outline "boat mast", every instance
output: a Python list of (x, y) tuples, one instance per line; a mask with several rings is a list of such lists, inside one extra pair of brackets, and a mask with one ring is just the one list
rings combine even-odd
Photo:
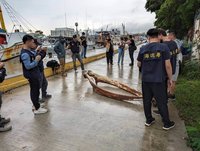
[(3, 13), (0, 5), (0, 16), (1, 28), (6, 31), (5, 22), (4, 23)]

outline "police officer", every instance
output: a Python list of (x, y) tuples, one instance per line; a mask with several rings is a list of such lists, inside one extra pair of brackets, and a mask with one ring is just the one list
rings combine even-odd
[[(161, 43), (163, 43), (167, 45), (170, 50), (170, 60), (172, 68), (172, 81), (176, 70), (176, 62), (178, 50), (178, 46), (177, 46), (176, 42), (173, 41), (169, 39), (165, 30), (160, 28), (157, 30), (159, 31), (159, 35), (158, 37)], [(170, 95), (173, 87), (174, 87), (174, 81), (172, 87), (171, 86), (169, 90), (167, 86), (166, 89), (166, 93), (168, 93), (168, 99)], [(160, 114), (158, 110), (154, 110), (153, 112), (158, 115)]]
[(39, 101), (39, 97), (40, 91), (39, 93), (40, 88), (40, 84), (41, 74), (38, 65), (39, 61), (43, 59), (44, 58), (46, 53), (44, 51), (40, 51), (39, 55), (38, 53), (37, 55), (36, 51), (32, 51), (32, 49), (34, 46), (34, 41), (33, 37), (29, 35), (25, 35), (23, 38), (23, 41), (24, 45), (21, 51), (20, 58), (20, 62), (22, 63), (23, 73), (24, 77), (29, 81), (30, 87), (30, 92), (31, 100), (33, 104), (34, 108), (33, 110), (34, 114), (43, 114), (47, 112), (48, 110), (44, 108), (41, 107)]
[(147, 35), (149, 39), (149, 43), (141, 47), (138, 57), (138, 66), (140, 67), (142, 63), (142, 85), (143, 99), (144, 111), (146, 119), (145, 125), (150, 126), (155, 122), (155, 118), (153, 118), (151, 110), (151, 102), (153, 97), (156, 99), (159, 111), (162, 118), (162, 120), (164, 124), (163, 128), (164, 130), (168, 130), (174, 127), (175, 123), (169, 119), (169, 115), (168, 111), (167, 100), (166, 86), (168, 82), (171, 87), (172, 83), (172, 69), (170, 61), (170, 51), (167, 45), (165, 44), (160, 43), (158, 36), (158, 30), (154, 28), (151, 28), (147, 33)]
[(178, 52), (176, 60), (176, 66), (175, 75), (174, 73), (172, 77), (173, 81), (173, 86), (171, 90), (171, 95), (170, 93), (169, 99), (174, 100), (176, 100), (175, 93), (175, 89), (177, 80), (179, 75), (179, 71), (181, 71), (181, 64), (183, 57), (181, 50), (181, 47), (183, 43), (178, 38), (177, 40), (175, 31), (169, 30), (168, 33), (168, 38), (173, 41), (176, 42), (176, 43), (178, 47)]
[(174, 78), (174, 77), (177, 77), (176, 74), (177, 60), (177, 56), (179, 52), (177, 43), (174, 41), (170, 39), (169, 38), (167, 35), (166, 31), (162, 29), (159, 29), (159, 40), (160, 38), (163, 42), (163, 43), (167, 44), (168, 48), (169, 46), (170, 51), (171, 59), (170, 59), (172, 67), (172, 77), (173, 85), (172, 89), (169, 90), (169, 95), (168, 95), (169, 97), (173, 95), (174, 95), (174, 90), (173, 90), (175, 86), (175, 81), (178, 79), (176, 78), (176, 80)]

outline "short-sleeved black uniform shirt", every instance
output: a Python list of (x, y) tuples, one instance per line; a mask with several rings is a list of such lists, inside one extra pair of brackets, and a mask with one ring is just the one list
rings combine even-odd
[(153, 42), (155, 43), (150, 43), (145, 45), (140, 48), (140, 51), (137, 60), (141, 62), (142, 64), (142, 81), (145, 82), (149, 82), (158, 83), (165, 82), (167, 78), (166, 70), (165, 65), (165, 61), (170, 59), (170, 51), (169, 47), (165, 44), (157, 42)]
[(171, 56), (170, 60), (172, 67), (172, 74), (175, 74), (176, 68), (176, 62), (178, 50), (178, 47), (175, 41), (164, 41), (163, 43), (167, 44), (167, 46), (168, 46), (170, 50), (170, 54)]

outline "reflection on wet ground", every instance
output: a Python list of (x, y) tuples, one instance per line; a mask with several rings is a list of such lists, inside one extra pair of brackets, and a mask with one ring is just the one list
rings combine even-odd
[[(29, 96), (29, 86), (25, 86), (14, 90), (9, 94), (5, 94), (3, 98), (4, 99), (3, 114), (12, 118), (13, 131), (0, 134), (0, 141), (1, 151), (190, 151), (183, 139), (186, 136), (184, 123), (180, 119), (176, 110), (172, 103), (170, 103), (170, 113), (172, 120), (176, 121), (177, 125), (174, 129), (168, 132), (163, 131), (160, 116), (155, 116), (157, 122), (149, 128), (144, 127), (144, 122), (145, 122), (142, 103), (141, 101), (136, 101), (131, 103), (127, 102), (122, 102), (110, 99), (99, 95), (93, 92), (92, 88), (87, 79), (84, 79), (81, 72), (81, 68), (77, 74), (70, 70), (67, 78), (62, 78), (58, 75), (55, 76), (48, 79), (49, 83), (49, 88), (48, 92), (52, 94), (53, 98), (47, 102), (47, 106), (50, 110), (47, 114), (35, 117), (31, 111), (31, 107), (32, 107)], [(138, 70), (136, 66), (136, 61), (133, 68), (128, 66), (129, 62), (128, 52), (126, 52), (124, 65), (117, 66), (117, 55), (114, 56), (114, 65), (107, 68), (106, 59), (103, 59), (86, 65), (86, 69), (91, 70), (97, 73), (125, 83), (139, 90), (141, 90)], [(136, 58), (137, 53), (135, 53)]]

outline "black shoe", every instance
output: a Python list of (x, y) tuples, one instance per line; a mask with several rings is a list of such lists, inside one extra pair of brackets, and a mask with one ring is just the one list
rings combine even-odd
[(153, 113), (156, 115), (160, 115), (160, 112), (157, 110), (153, 110)]
[(47, 94), (41, 98), (46, 99), (50, 99), (52, 96), (53, 95)]
[(0, 118), (0, 125), (4, 125), (9, 123), (11, 121), (10, 118)]
[(150, 120), (145, 122), (145, 126), (149, 127), (150, 126), (155, 123), (155, 118), (153, 118)]
[(175, 122), (171, 121), (170, 122), (170, 123), (163, 126), (164, 131), (165, 130), (169, 130), (175, 127)]
[(0, 127), (0, 132), (6, 132), (11, 130), (12, 128), (12, 126), (8, 126), (8, 125), (1, 124)]

